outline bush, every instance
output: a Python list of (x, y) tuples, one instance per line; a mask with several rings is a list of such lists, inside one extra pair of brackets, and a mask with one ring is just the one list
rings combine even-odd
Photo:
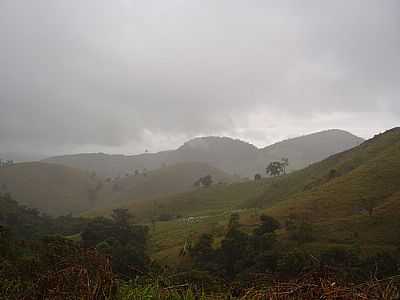
[(310, 269), (314, 268), (314, 264), (309, 255), (305, 252), (298, 249), (295, 249), (291, 251), (284, 254), (278, 259), (277, 266), (278, 271), (285, 275), (297, 275)]
[(164, 222), (172, 220), (176, 217), (175, 216), (169, 213), (163, 213), (158, 216), (158, 220)]

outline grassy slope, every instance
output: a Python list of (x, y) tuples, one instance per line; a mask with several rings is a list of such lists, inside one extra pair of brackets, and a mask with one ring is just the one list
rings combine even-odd
[[(59, 165), (40, 162), (32, 162), (30, 163), (20, 163), (0, 169), (0, 192), (9, 192), (18, 202), (38, 209), (43, 212), (54, 215), (60, 215), (70, 213), (77, 214), (98, 208), (116, 205), (120, 205), (126, 201), (133, 201), (139, 199), (144, 201), (162, 195), (168, 195), (193, 190), (193, 183), (202, 176), (211, 174), (216, 182), (230, 182), (233, 178), (217, 169), (202, 163), (183, 163), (148, 172), (146, 176), (142, 175), (125, 177), (109, 183), (100, 178), (91, 176), (87, 173), (76, 169)], [(117, 185), (118, 189), (113, 188)]]
[[(396, 244), (400, 234), (400, 224), (399, 220), (400, 207), (400, 129), (396, 128), (378, 136), (351, 150), (330, 157), (305, 169), (277, 178), (266, 179), (260, 182), (250, 182), (199, 190), (191, 193), (161, 199), (157, 200), (173, 212), (178, 212), (184, 216), (197, 215), (207, 215), (205, 219), (199, 219), (193, 224), (176, 221), (164, 223), (156, 228), (153, 238), (157, 253), (170, 255), (173, 248), (177, 248), (191, 232), (196, 232), (220, 226), (226, 221), (226, 213), (233, 209), (244, 208), (242, 215), (243, 221), (249, 225), (257, 222), (253, 207), (260, 207), (266, 212), (283, 220), (290, 214), (302, 215), (314, 224), (317, 243), (372, 243), (381, 245)], [(361, 210), (365, 207), (362, 199), (373, 199), (375, 207), (371, 217)], [(144, 208), (136, 209), (131, 209), (139, 214), (146, 211)], [(335, 176), (329, 177), (330, 170), (336, 170)]]
[[(300, 198), (311, 197), (319, 189), (333, 189), (331, 197), (337, 198), (337, 189), (341, 189), (358, 193), (362, 196), (362, 192), (370, 194), (373, 187), (366, 181), (375, 181), (374, 177), (382, 177), (381, 184), (387, 184), (396, 182), (395, 176), (397, 171), (395, 166), (399, 161), (398, 144), (400, 140), (400, 130), (394, 130), (378, 136), (374, 139), (365, 142), (359, 146), (347, 151), (332, 156), (320, 162), (314, 164), (302, 170), (294, 172), (288, 175), (270, 179), (262, 196), (258, 198), (253, 199), (245, 204), (248, 208), (256, 206), (267, 207), (290, 198)], [(333, 179), (328, 177), (331, 170), (335, 170), (336, 174)], [(351, 185), (346, 183), (348, 180), (348, 175), (352, 180)], [(372, 189), (362, 190), (368, 186)], [(378, 191), (383, 188), (374, 187)], [(379, 171), (376, 164), (380, 164)], [(361, 189), (356, 189), (358, 185)]]
[(163, 197), (154, 198), (152, 201), (140, 201), (131, 203), (127, 206), (133, 214), (144, 220), (149, 220), (153, 214), (156, 216), (164, 213), (168, 213), (174, 215), (187, 216), (200, 216), (221, 214), (225, 212), (238, 209), (243, 203), (252, 198), (260, 196), (265, 188), (263, 182), (244, 182), (246, 183), (224, 184), (218, 184), (208, 188), (199, 188), (189, 192)]
[[(335, 242), (350, 242), (357, 240), (364, 242), (388, 243), (392, 244), (396, 243), (400, 234), (399, 209), (400, 177), (400, 129), (388, 132), (375, 138), (352, 150), (333, 157), (322, 164), (329, 164), (336, 162), (334, 166), (341, 176), (325, 182), (319, 182), (312, 188), (306, 191), (295, 193), (287, 197), (283, 201), (267, 210), (271, 214), (283, 218), (292, 213), (303, 215), (309, 220), (317, 224), (318, 239)], [(373, 215), (368, 217), (366, 201), (374, 205)]]
[[(93, 214), (105, 213), (109, 212), (111, 208), (129, 203), (134, 210), (134, 214), (141, 218), (142, 214), (137, 215), (136, 210), (143, 209), (143, 213), (153, 207), (153, 199), (161, 196), (165, 197), (193, 190), (195, 189), (194, 182), (202, 177), (210, 174), (216, 183), (222, 182), (227, 183), (232, 182), (232, 177), (217, 169), (206, 164), (193, 162), (194, 163), (180, 163), (152, 171), (147, 172), (145, 176), (142, 174), (136, 176), (132, 175), (120, 179), (111, 183), (104, 185), (99, 194), (102, 203), (104, 208), (97, 210)], [(118, 189), (112, 188), (117, 185)]]
[(0, 185), (3, 192), (9, 192), (19, 202), (26, 205), (37, 208), (46, 213), (58, 215), (59, 214), (65, 214), (69, 212), (78, 213), (90, 208), (93, 203), (89, 203), (88, 190), (93, 187), (95, 183), (87, 174), (72, 168), (44, 163), (33, 162), (31, 163), (19, 163), (12, 166), (0, 169)]

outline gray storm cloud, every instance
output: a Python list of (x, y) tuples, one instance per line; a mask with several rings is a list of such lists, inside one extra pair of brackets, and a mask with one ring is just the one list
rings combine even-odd
[(367, 137), (378, 131), (398, 124), (400, 120), (400, 2), (395, 0), (355, 1), (136, 1), (77, 0), (73, 1), (43, 0), (36, 1), (2, 0), (0, 4), (0, 136), (2, 151), (19, 151), (32, 150), (45, 153), (106, 150), (116, 152), (136, 152), (148, 147), (157, 150), (175, 146), (187, 138), (204, 134), (223, 134), (242, 138), (261, 145), (282, 138), (331, 127), (342, 128)]

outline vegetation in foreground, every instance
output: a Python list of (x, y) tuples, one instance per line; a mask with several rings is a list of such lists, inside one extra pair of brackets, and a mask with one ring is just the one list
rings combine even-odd
[[(272, 217), (265, 215), (260, 215), (260, 224), (251, 232), (246, 232), (241, 224), (239, 214), (231, 215), (222, 240), (214, 242), (212, 234), (204, 234), (187, 246), (186, 251), (180, 254), (187, 258), (188, 266), (169, 268), (152, 261), (146, 254), (148, 228), (141, 225), (132, 225), (131, 215), (124, 209), (114, 210), (111, 218), (98, 218), (87, 220), (70, 217), (49, 218), (20, 205), (8, 195), (1, 195), (0, 200), (1, 207), (0, 258), (0, 299), (308, 299), (315, 297), (329, 296), (333, 299), (355, 299), (365, 297), (377, 297), (381, 299), (396, 299), (398, 292), (399, 256), (397, 252), (363, 256), (354, 249), (350, 250), (333, 248), (316, 256), (300, 249), (286, 248), (276, 237), (277, 231), (281, 230), (282, 224)], [(307, 242), (312, 236), (311, 229), (300, 222), (285, 225), (293, 240), (299, 244)], [(78, 232), (81, 240), (73, 240), (59, 234)]]

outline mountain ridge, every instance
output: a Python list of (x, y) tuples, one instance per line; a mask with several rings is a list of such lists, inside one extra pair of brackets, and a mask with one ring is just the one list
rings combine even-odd
[(259, 148), (242, 140), (226, 137), (210, 136), (193, 138), (174, 150), (169, 150), (153, 153), (144, 153), (136, 155), (130, 155), (95, 153), (75, 154), (51, 157), (42, 161), (65, 165), (96, 173), (103, 177), (112, 176), (110, 177), (120, 176), (126, 173), (132, 173), (136, 170), (152, 170), (180, 162), (204, 162), (232, 175), (239, 175), (243, 177), (251, 177), (256, 173), (264, 173), (265, 167), (270, 161), (288, 157), (290, 163), (288, 171), (304, 168), (309, 164), (325, 158), (330, 155), (349, 149), (361, 143), (363, 139), (343, 130), (331, 129), (282, 141), (263, 148)]
[[(259, 223), (259, 216), (264, 213), (278, 219), (283, 225), (288, 221), (305, 222), (312, 230), (312, 240), (303, 246), (320, 249), (333, 246), (347, 247), (353, 245), (368, 246), (374, 248), (398, 246), (398, 238), (400, 231), (400, 128), (397, 127), (375, 136), (356, 147), (330, 156), (303, 169), (284, 175), (228, 185), (218, 185), (180, 194), (159, 198), (154, 201), (159, 205), (155, 207), (143, 201), (126, 205), (128, 209), (145, 221), (162, 214), (167, 207), (169, 215), (181, 217), (157, 227), (158, 233), (153, 240), (158, 247), (155, 251), (157, 257), (178, 261), (179, 251), (184, 244), (187, 236), (194, 232), (198, 234), (213, 232), (219, 237), (217, 228), (229, 221), (229, 215), (234, 212), (239, 214), (245, 231)], [(284, 230), (278, 234), (283, 241), (288, 238)], [(192, 225), (188, 226), (188, 220), (194, 220)]]

